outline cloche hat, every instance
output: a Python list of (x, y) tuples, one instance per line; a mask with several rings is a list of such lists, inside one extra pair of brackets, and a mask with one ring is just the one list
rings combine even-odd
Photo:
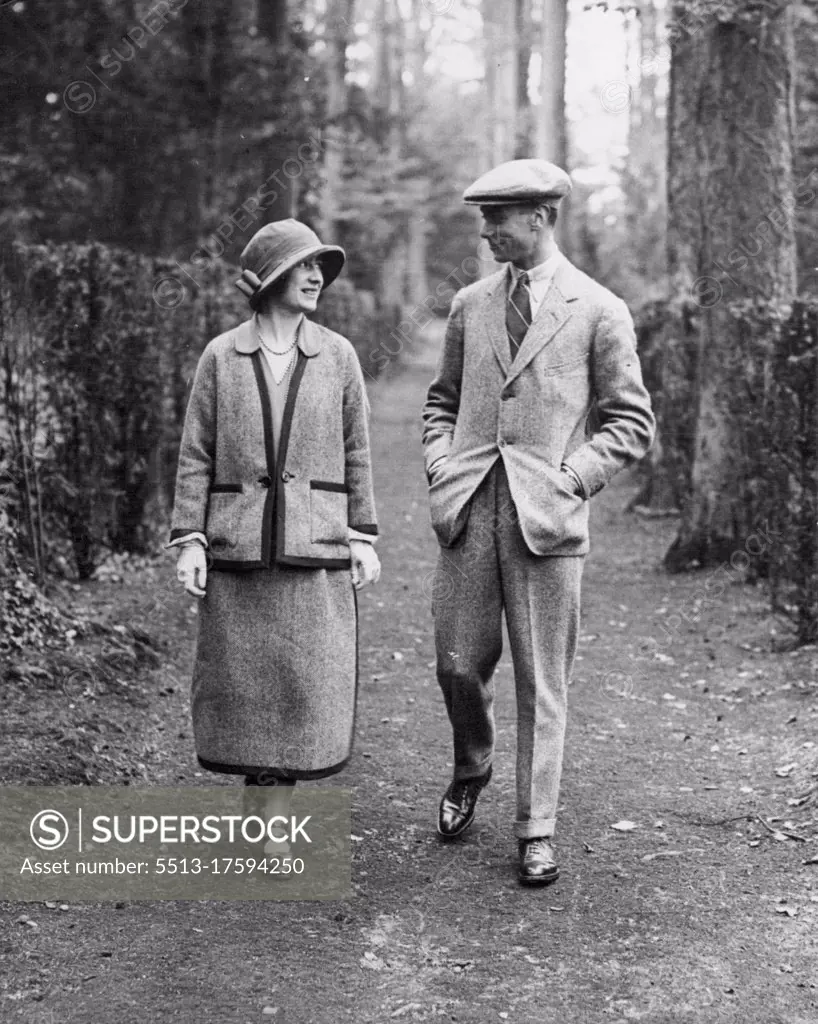
[(248, 297), (251, 307), (255, 310), (263, 293), (288, 271), (304, 260), (320, 257), (324, 278), (324, 288), (328, 287), (340, 273), (345, 261), (345, 252), (341, 247), (334, 245), (323, 245), (317, 235), (306, 225), (292, 218), (265, 224), (249, 241), (240, 256), (241, 275), (234, 284)]

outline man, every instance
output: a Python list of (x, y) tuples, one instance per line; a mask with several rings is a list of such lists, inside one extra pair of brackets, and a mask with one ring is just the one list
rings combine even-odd
[[(432, 523), (441, 547), (434, 607), (438, 678), (454, 734), (454, 776), (440, 804), (438, 830), (445, 840), (460, 835), (472, 822), (479, 793), (491, 778), (494, 736), (492, 675), (502, 653), (502, 612), (506, 616), (514, 667), (517, 704), (517, 804), (514, 831), (519, 843), (519, 881), (536, 886), (554, 881), (559, 873), (551, 840), (555, 828), (566, 717), (566, 691), (576, 649), (582, 567), (588, 548), (588, 501), (616, 472), (647, 453), (655, 430), (650, 400), (642, 382), (632, 321), (625, 304), (572, 265), (559, 251), (553, 238), (559, 202), (572, 188), (566, 172), (542, 160), (514, 160), (490, 170), (464, 192), (464, 202), (481, 207), (482, 235), (504, 269), (459, 291), (453, 301), (437, 375), (429, 389), (424, 411), (424, 444)], [(587, 424), (592, 403), (595, 408), (593, 431)]]

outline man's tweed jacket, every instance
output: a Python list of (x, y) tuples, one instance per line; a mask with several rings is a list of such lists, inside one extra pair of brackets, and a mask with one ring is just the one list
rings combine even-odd
[[(656, 429), (649, 397), (643, 385), (632, 320), (624, 303), (563, 258), (512, 366), (505, 320), (510, 271), (506, 268), (461, 290), (453, 301), (437, 375), (430, 387), (424, 411), (424, 444), (427, 470), (443, 454), (447, 459), (435, 470), (429, 493), (432, 524), (443, 547), (455, 544), (468, 519), (470, 499), (499, 456), (503, 461), (524, 538), (533, 555), (584, 555), (589, 549), (587, 498), (598, 492), (617, 471), (647, 453)], [(575, 495), (560, 465), (567, 464), (582, 481), (584, 496)], [(595, 405), (595, 429), (591, 435), (586, 425), (591, 405)]]
[(305, 319), (299, 332), (297, 359), (288, 391), (277, 455), (274, 448), (270, 401), (261, 364), (262, 354), (250, 320), (211, 341), (200, 358), (186, 416), (179, 457), (171, 540), (196, 531), (207, 535), (215, 569), (238, 570), (269, 567), (272, 562), (321, 568), (349, 567), (348, 528), (372, 535), (377, 534), (371, 473), (367, 417), (368, 404), (362, 373), (354, 348), (345, 338)]

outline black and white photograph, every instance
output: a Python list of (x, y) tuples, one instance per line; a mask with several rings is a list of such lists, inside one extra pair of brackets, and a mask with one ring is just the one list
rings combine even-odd
[(16, 1024), (807, 1024), (818, 1023), (818, 4), (805, 0), (0, 0), (0, 1021)]

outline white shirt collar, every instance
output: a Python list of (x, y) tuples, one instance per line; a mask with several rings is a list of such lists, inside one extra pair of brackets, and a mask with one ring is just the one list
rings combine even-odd
[[(528, 279), (528, 287), (531, 304), (532, 316), (536, 314), (549, 288), (557, 270), (566, 257), (557, 249), (549, 258), (527, 271)], [(524, 271), (510, 262), (509, 296), (515, 287), (520, 276)]]
[[(544, 281), (550, 281), (563, 258), (562, 254), (558, 248), (554, 253), (544, 261), (527, 271), (529, 284), (533, 284)], [(518, 278), (524, 271), (512, 263), (510, 265), (513, 285), (516, 285)]]

